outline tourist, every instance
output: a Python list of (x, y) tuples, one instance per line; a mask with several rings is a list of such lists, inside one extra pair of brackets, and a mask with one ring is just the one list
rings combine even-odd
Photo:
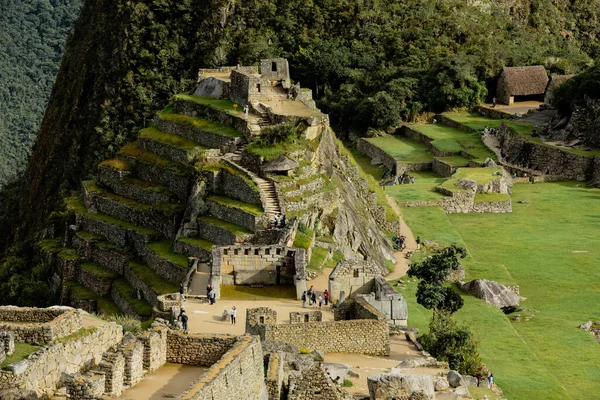
[(185, 312), (185, 311), (183, 307), (182, 305), (180, 308), (180, 312), (177, 318), (178, 319), (182, 318), (181, 317)]
[(232, 325), (236, 325), (236, 312), (237, 314), (236, 307), (234, 306), (232, 306), (232, 308), (230, 312), (231, 319), (231, 323)]
[(493, 97), (492, 104), (492, 108), (495, 108), (497, 103), (496, 97)]
[(282, 214), (281, 213), (279, 222), (280, 228), (285, 228), (286, 222), (286, 218), (285, 214)]
[(321, 308), (324, 302), (324, 300), (322, 296), (320, 295), (319, 294), (318, 300), (319, 308)]
[(304, 291), (301, 297), (302, 303), (302, 308), (306, 308), (306, 305), (307, 293), (308, 292)]
[(211, 288), (210, 292), (208, 293), (209, 303), (212, 305), (214, 305), (216, 301), (215, 299), (216, 295), (216, 292), (214, 288)]
[(184, 333), (188, 334), (188, 317), (184, 310), (180, 315), (179, 318), (181, 320)]
[(313, 291), (311, 296), (311, 300), (312, 304), (316, 307), (317, 300), (316, 297), (316, 293), (317, 292)]
[(481, 399), (484, 400), (488, 400), (488, 399), (487, 395), (483, 395), (485, 396)]
[(209, 295), (212, 289), (212, 286), (209, 284), (206, 289), (207, 297), (208, 300), (210, 297)]
[(494, 387), (494, 377), (493, 373), (490, 372), (489, 376), (488, 374), (488, 383), (490, 388), (493, 389)]
[(484, 135), (487, 135), (489, 133), (489, 129), (487, 125), (485, 126), (483, 131)]
[(324, 296), (325, 306), (328, 306), (329, 297), (329, 293), (327, 289), (325, 289), (323, 296)]
[(182, 281), (180, 284), (179, 292), (180, 294), (180, 301), (186, 302), (185, 301), (184, 292), (184, 286)]
[(234, 103), (233, 106), (235, 112), (237, 112), (238, 104), (236, 103)]
[(307, 294), (309, 302), (309, 305), (312, 305), (312, 301), (313, 291), (314, 291), (313, 286), (311, 286), (308, 291)]
[(420, 250), (420, 236), (417, 236), (416, 241), (417, 246), (417, 250)]
[(247, 104), (243, 109), (244, 113), (244, 117), (247, 121), (248, 118), (249, 108)]
[(273, 227), (276, 228), (278, 227), (279, 217), (278, 213), (277, 215), (276, 213), (273, 217)]
[(414, 176), (410, 176), (410, 180), (413, 185), (415, 183), (415, 179)]

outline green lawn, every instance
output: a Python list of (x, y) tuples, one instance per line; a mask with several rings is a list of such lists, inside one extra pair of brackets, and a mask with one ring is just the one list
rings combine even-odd
[(207, 149), (206, 147), (202, 146), (198, 143), (178, 135), (166, 133), (161, 131), (154, 127), (143, 128), (139, 133), (140, 138), (154, 141), (170, 146), (179, 148), (185, 150), (196, 150), (203, 151)]
[(407, 164), (413, 164), (431, 162), (433, 154), (429, 152), (426, 145), (422, 143), (406, 138), (391, 136), (380, 136), (382, 137), (366, 138), (367, 141), (380, 148), (393, 157), (400, 163)]
[(191, 126), (201, 131), (208, 132), (230, 137), (240, 137), (243, 135), (233, 128), (231, 126), (217, 123), (197, 117), (184, 114), (176, 114), (172, 105), (168, 105), (165, 109), (158, 113), (159, 117), (165, 120), (172, 122)]
[(469, 165), (469, 161), (466, 157), (458, 155), (457, 156), (453, 156), (437, 157), (437, 159), (446, 163), (454, 167), (466, 167)]
[(452, 177), (445, 181), (441, 186), (450, 190), (455, 191), (465, 190), (455, 186), (461, 179), (467, 179), (472, 180), (479, 184), (485, 184), (493, 180), (500, 180), (501, 175), (496, 174), (502, 169), (498, 167), (488, 167), (486, 168), (459, 168)]
[(312, 250), (310, 262), (307, 266), (307, 268), (315, 270), (321, 270), (326, 257), (329, 253), (329, 249), (316, 246), (314, 246)]
[[(467, 270), (467, 279), (486, 278), (509, 284), (514, 282), (520, 286), (520, 294), (527, 299), (521, 303), (535, 316), (531, 321), (513, 322), (501, 312), (470, 296), (465, 295), (465, 307), (456, 314), (458, 320), (468, 324), (477, 332), (482, 359), (494, 374), (498, 383), (509, 399), (588, 399), (592, 393), (600, 393), (600, 346), (592, 336), (577, 327), (584, 321), (598, 319), (597, 305), (600, 298), (600, 190), (576, 187), (574, 182), (515, 185), (512, 196), (513, 212), (509, 214), (444, 214), (439, 207), (417, 208), (402, 208), (402, 213), (415, 235), (444, 244), (454, 242), (467, 247), (470, 256), (463, 260)], [(415, 303), (416, 282), (412, 281), (403, 292), (409, 304), (409, 324), (424, 328), (428, 325), (429, 313)], [(527, 204), (517, 203), (523, 199)]]
[(210, 195), (206, 199), (225, 206), (232, 208), (236, 208), (241, 210), (245, 212), (256, 216), (265, 214), (262, 206), (254, 204), (248, 203), (233, 199), (229, 197), (216, 195)]
[(1, 364), (0, 362), (0, 368), (3, 368), (13, 363), (21, 361), (29, 357), (33, 353), (42, 347), (22, 342), (15, 342), (15, 346), (14, 351), (11, 355), (7, 356)]
[(296, 290), (294, 286), (273, 286), (255, 287), (240, 285), (223, 286), (223, 284), (220, 288), (221, 299), (234, 300), (257, 300), (280, 299), (296, 299)]
[(205, 105), (218, 110), (226, 111), (232, 115), (236, 115), (243, 116), (242, 107), (238, 107), (238, 111), (235, 111), (233, 105), (234, 103), (229, 99), (216, 99), (212, 97), (205, 97), (197, 96), (186, 94), (178, 94), (174, 95), (175, 100), (176, 99), (194, 102), (198, 104)]
[(246, 228), (223, 220), (210, 216), (201, 216), (198, 220), (211, 225), (218, 227), (231, 233), (237, 236), (249, 236), (254, 233)]
[(463, 125), (481, 132), (485, 129), (486, 125), (489, 128), (498, 128), (502, 122), (506, 122), (506, 120), (496, 119), (490, 118), (483, 115), (477, 113), (473, 113), (466, 111), (461, 111), (459, 112), (449, 112), (442, 114), (445, 116)]
[(409, 171), (409, 174), (415, 178), (415, 184), (408, 184), (389, 186), (385, 187), (385, 192), (397, 202), (422, 201), (431, 201), (438, 200), (446, 196), (434, 190), (436, 186), (444, 182), (446, 178), (444, 178), (434, 172), (426, 171)]
[(162, 258), (166, 259), (177, 265), (182, 268), (187, 270), (188, 266), (188, 260), (187, 256), (180, 254), (174, 252), (172, 246), (172, 241), (167, 239), (159, 241), (147, 243), (147, 247), (149, 248)]

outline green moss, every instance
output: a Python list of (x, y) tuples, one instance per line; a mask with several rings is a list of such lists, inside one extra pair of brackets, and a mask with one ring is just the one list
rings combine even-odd
[(167, 145), (185, 150), (206, 150), (207, 148), (193, 141), (178, 135), (166, 133), (161, 131), (154, 127), (150, 127), (141, 130), (139, 134), (139, 138), (155, 141)]
[(123, 171), (129, 171), (131, 170), (131, 166), (126, 162), (122, 160), (117, 158), (112, 158), (114, 159), (110, 159), (102, 161), (99, 165), (99, 166), (112, 168), (116, 170)]
[(137, 146), (137, 142), (132, 142), (123, 146), (118, 153), (119, 155), (134, 158), (137, 162), (167, 169), (177, 175), (188, 175), (192, 174), (193, 170), (185, 165), (177, 163), (141, 149)]
[(99, 235), (95, 234), (91, 232), (85, 231), (78, 231), (77, 230), (76, 235), (87, 241), (96, 241), (103, 240), (103, 238)]
[(309, 140), (294, 136), (290, 136), (287, 140), (277, 143), (265, 143), (260, 137), (256, 137), (246, 148), (246, 151), (251, 154), (261, 157), (266, 161), (272, 161), (283, 155), (297, 151), (315, 150), (318, 145), (318, 140)]
[(64, 260), (71, 261), (80, 258), (80, 257), (77, 251), (73, 248), (63, 248), (58, 254), (58, 256)]
[(137, 298), (136, 294), (136, 290), (124, 279), (119, 279), (113, 283), (113, 286), (122, 297), (124, 298), (134, 311), (137, 314), (143, 317), (148, 317), (152, 315), (152, 308), (149, 304), (144, 301)]
[(171, 194), (169, 190), (165, 186), (151, 182), (135, 178), (127, 178), (123, 180), (124, 183), (137, 188), (167, 195)]
[(263, 215), (264, 211), (261, 206), (236, 200), (225, 196), (220, 196), (214, 195), (207, 197), (207, 200), (213, 201), (213, 202), (221, 204), (228, 207), (236, 208), (248, 213), (255, 215)]
[(101, 265), (95, 263), (89, 262), (79, 264), (79, 268), (91, 274), (100, 279), (107, 280), (113, 280), (118, 278), (119, 274), (114, 271), (107, 268)]
[(186, 270), (188, 266), (188, 258), (184, 255), (178, 254), (173, 252), (172, 246), (172, 242), (169, 240), (161, 240), (163, 241), (152, 242), (147, 244), (148, 249), (149, 248), (162, 258), (166, 259)]
[(184, 243), (201, 248), (205, 250), (210, 251), (212, 247), (216, 244), (214, 243), (204, 239), (193, 237), (186, 237), (188, 238), (183, 238), (177, 239), (181, 242)]
[(462, 156), (447, 156), (445, 157), (436, 157), (437, 159), (454, 167), (468, 167), (469, 163), (469, 161), (466, 157)]
[(337, 250), (333, 253), (332, 258), (331, 258), (325, 262), (324, 268), (332, 268), (333, 270), (338, 263), (344, 259), (344, 256), (342, 252), (338, 250)]
[(97, 327), (84, 328), (82, 327), (77, 331), (71, 334), (61, 338), (57, 339), (56, 342), (61, 343), (65, 343), (77, 340), (90, 335), (97, 331)]
[(132, 261), (128, 265), (129, 269), (140, 279), (143, 281), (158, 295), (178, 292), (179, 288), (175, 285), (168, 282), (159, 276), (147, 265)]
[(51, 253), (57, 253), (63, 248), (62, 245), (63, 244), (61, 239), (45, 239), (38, 242), (37, 245), (40, 248)]
[(312, 248), (311, 258), (310, 262), (307, 267), (307, 268), (315, 270), (320, 270), (323, 266), (325, 259), (329, 253), (329, 249), (316, 246)]
[(215, 226), (230, 232), (237, 236), (248, 236), (254, 234), (246, 228), (211, 216), (204, 216), (199, 218), (199, 221)]
[(41, 346), (38, 346), (22, 342), (15, 342), (15, 346), (14, 351), (11, 355), (8, 355), (0, 365), (0, 368), (3, 368), (13, 363), (21, 361), (26, 359), (33, 353), (41, 349)]
[(159, 117), (163, 119), (174, 123), (192, 126), (193, 127), (201, 131), (208, 132), (233, 138), (242, 136), (242, 134), (233, 128), (231, 126), (217, 123), (193, 116), (182, 114), (178, 114), (174, 113), (172, 106), (171, 106), (158, 113)]

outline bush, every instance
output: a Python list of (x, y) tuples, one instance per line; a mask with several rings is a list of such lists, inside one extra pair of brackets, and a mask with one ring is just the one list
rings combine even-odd
[(341, 385), (343, 387), (352, 387), (353, 385), (352, 381), (351, 381), (348, 379), (344, 379), (344, 380)]
[(462, 374), (477, 375), (480, 364), (480, 359), (474, 335), (467, 326), (460, 326), (453, 320), (449, 314), (444, 313), (434, 312), (430, 325), (429, 333), (420, 336), (419, 340), (426, 350), (436, 358), (441, 361), (447, 361), (450, 368), (456, 370)]
[(100, 318), (110, 322), (114, 322), (123, 327), (123, 333), (129, 332), (136, 335), (142, 332), (142, 325), (140, 321), (133, 317), (128, 315), (101, 315)]

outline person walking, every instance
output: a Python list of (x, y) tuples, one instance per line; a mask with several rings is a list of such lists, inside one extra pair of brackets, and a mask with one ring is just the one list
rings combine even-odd
[(286, 222), (286, 218), (285, 214), (282, 214), (281, 213), (279, 222), (280, 228), (285, 228)]
[(490, 389), (493, 389), (494, 387), (494, 377), (493, 373), (490, 373), (488, 377), (488, 384)]
[(278, 226), (279, 218), (277, 214), (276, 213), (273, 217), (273, 228), (277, 228)]
[(237, 311), (235, 306), (232, 306), (232, 308), (230, 312), (231, 319), (231, 323), (232, 325), (236, 325), (236, 315)]
[(304, 291), (301, 297), (302, 303), (302, 308), (306, 308), (306, 305), (307, 293), (308, 292)]
[(311, 300), (312, 304), (316, 307), (317, 300), (316, 297), (316, 293), (317, 292), (313, 291), (311, 296)]
[(312, 305), (313, 293), (313, 286), (311, 286), (308, 291), (307, 294), (307, 295), (309, 302), (309, 306)]
[(182, 281), (180, 284), (179, 290), (180, 296), (180, 301), (185, 302), (184, 291), (184, 286)]
[(319, 308), (321, 308), (324, 302), (324, 300), (322, 296), (320, 295), (319, 294), (318, 300)]
[(324, 298), (325, 306), (328, 306), (329, 297), (329, 293), (327, 289), (325, 289), (323, 296)]
[(184, 310), (183, 310), (180, 315), (179, 317), (182, 323), (183, 330), (186, 335), (188, 332), (188, 317)]
[(493, 97), (492, 102), (492, 108), (495, 108), (497, 103), (497, 101), (496, 97)]
[(211, 289), (208, 295), (209, 299), (209, 303), (212, 305), (214, 305), (216, 301), (216, 292), (214, 288), (211, 288)]
[(417, 250), (420, 250), (420, 238), (421, 237), (417, 236), (416, 241), (417, 246)]
[(244, 113), (244, 117), (246, 121), (248, 118), (249, 108), (247, 104), (246, 107), (245, 105), (243, 109)]

